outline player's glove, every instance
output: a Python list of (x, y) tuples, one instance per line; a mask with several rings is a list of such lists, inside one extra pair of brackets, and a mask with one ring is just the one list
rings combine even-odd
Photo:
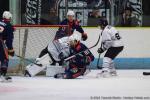
[(82, 36), (82, 40), (85, 41), (86, 41), (88, 37), (87, 34), (88, 33), (83, 33)]
[(9, 49), (8, 51), (8, 55), (12, 56), (13, 57), (15, 53), (13, 49)]
[(99, 53), (103, 53), (105, 51), (101, 48), (98, 48), (97, 52)]

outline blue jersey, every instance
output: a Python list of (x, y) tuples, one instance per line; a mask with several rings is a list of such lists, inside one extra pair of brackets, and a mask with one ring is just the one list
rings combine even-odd
[(10, 22), (6, 21), (2, 21), (4, 20), (0, 21), (0, 31), (1, 29), (0, 34), (0, 61), (1, 63), (5, 61), (6, 60), (8, 60), (8, 56), (7, 51), (8, 53), (7, 49), (10, 50), (14, 49), (13, 48), (13, 40), (14, 36), (13, 33), (14, 29), (12, 25), (11, 26)]
[(79, 26), (79, 21), (77, 20), (73, 20), (73, 22), (69, 22), (69, 21), (70, 20), (66, 19), (64, 20), (59, 24), (64, 25), (68, 25), (69, 27), (68, 31), (70, 32), (67, 34), (72, 35), (74, 31), (75, 30), (83, 34), (84, 32), (84, 31), (80, 25)]
[[(76, 54), (80, 52), (82, 52), (81, 54), (78, 55), (74, 58), (75, 62), (76, 63), (72, 63), (79, 67), (82, 67), (88, 65), (85, 61), (88, 56), (88, 59), (90, 59), (90, 62), (89, 63), (94, 60), (94, 56), (93, 55), (87, 47), (82, 43), (78, 43), (78, 45), (74, 48), (71, 47), (70, 50), (70, 55), (72, 55)], [(83, 52), (81, 51), (85, 51)]]
[(13, 41), (14, 35), (13, 36), (14, 28), (11, 24), (10, 22), (6, 21), (2, 21), (4, 20), (0, 21), (0, 27), (5, 29), (3, 30), (4, 31), (0, 33), (0, 39), (3, 41), (5, 41), (5, 43), (8, 49), (13, 49), (13, 43), (12, 45)]
[(83, 40), (86, 40), (87, 39), (87, 35), (85, 34), (83, 29), (82, 28), (79, 24), (79, 21), (78, 20), (74, 20), (71, 22), (70, 23), (68, 19), (66, 19), (59, 24), (61, 25), (68, 25), (68, 27), (60, 27), (58, 31), (57, 31), (54, 39), (57, 40), (55, 39), (59, 39), (63, 37), (72, 35), (74, 31), (75, 30), (81, 33)]

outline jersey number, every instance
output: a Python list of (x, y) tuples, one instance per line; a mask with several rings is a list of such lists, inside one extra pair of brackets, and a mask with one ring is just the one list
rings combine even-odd
[(116, 33), (115, 36), (119, 41), (121, 38), (119, 35), (119, 33)]
[(4, 31), (4, 27), (0, 26), (0, 33)]

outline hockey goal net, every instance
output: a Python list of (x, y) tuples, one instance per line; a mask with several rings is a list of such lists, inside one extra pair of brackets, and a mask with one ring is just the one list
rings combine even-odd
[(10, 64), (11, 66), (9, 68), (9, 72), (18, 73), (18, 71), (23, 71), (25, 66), (30, 63), (26, 59), (33, 61), (37, 58), (42, 50), (47, 47), (48, 43), (53, 41), (56, 33), (57, 32), (59, 28), (66, 28), (69, 26), (63, 25), (17, 25), (15, 26), (16, 30), (14, 33), (14, 39), (13, 44), (15, 52), (15, 54), (23, 58), (14, 57), (14, 58), (10, 60)]

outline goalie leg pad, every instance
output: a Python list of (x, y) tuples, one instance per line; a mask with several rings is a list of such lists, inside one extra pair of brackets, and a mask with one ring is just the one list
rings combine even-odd
[(29, 64), (27, 67), (26, 65), (26, 69), (32, 77), (33, 76), (34, 76), (45, 69), (48, 65), (52, 64), (53, 62), (49, 56), (49, 54), (46, 54), (40, 58), (39, 57), (36, 61), (37, 64), (42, 64), (42, 66), (40, 66), (33, 64)]
[(51, 77), (52, 77), (57, 74), (62, 73), (66, 72), (65, 71), (65, 68), (61, 67), (63, 66), (58, 66), (51, 65), (47, 66), (46, 71), (46, 76)]

